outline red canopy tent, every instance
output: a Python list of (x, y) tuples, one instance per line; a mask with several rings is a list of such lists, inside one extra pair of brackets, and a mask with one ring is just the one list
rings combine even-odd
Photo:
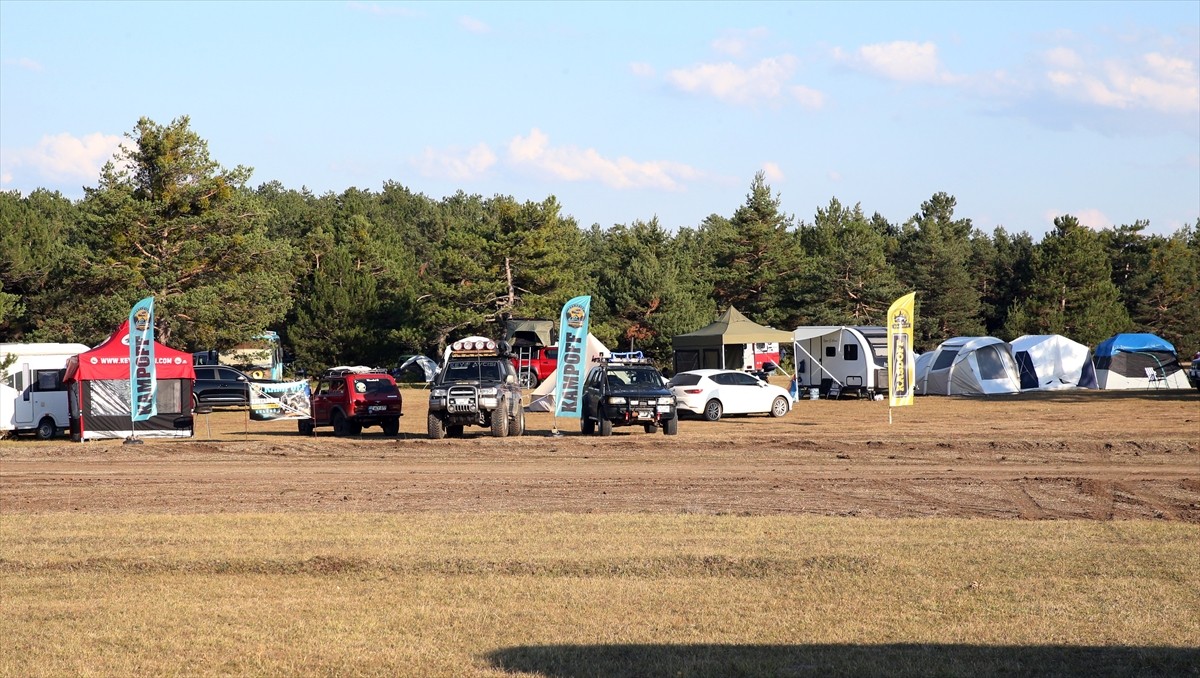
[(102, 438), (126, 438), (135, 433), (139, 437), (190, 437), (192, 433), (192, 385), (195, 378), (191, 354), (170, 348), (156, 341), (154, 347), (156, 374), (157, 414), (145, 421), (136, 422), (136, 429), (131, 429), (130, 410), (130, 367), (129, 324), (126, 320), (115, 333), (97, 347), (68, 359), (64, 380), (68, 388), (71, 436), (74, 441)]

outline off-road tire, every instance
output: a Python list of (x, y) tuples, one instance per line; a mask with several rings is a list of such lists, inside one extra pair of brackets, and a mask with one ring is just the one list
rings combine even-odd
[(646, 433), (654, 433), (657, 428), (657, 424), (644, 424), (644, 429)]
[(525, 369), (521, 371), (518, 378), (518, 383), (523, 390), (529, 390), (534, 388), (537, 386), (538, 382), (537, 374), (532, 370)]
[(603, 437), (611, 436), (613, 432), (613, 423), (605, 417), (601, 417), (598, 422), (599, 426), (599, 435)]
[(334, 433), (334, 435), (340, 437), (350, 435), (347, 425), (348, 423), (344, 415), (339, 411), (335, 411), (331, 421)]
[(719, 421), (723, 413), (723, 406), (721, 402), (715, 398), (708, 401), (705, 405), (703, 413), (703, 416), (705, 420), (714, 422)]
[(383, 433), (386, 436), (396, 436), (399, 432), (400, 421), (398, 417), (383, 420), (380, 425)]
[(440, 440), (446, 436), (447, 432), (447, 428), (440, 417), (433, 413), (427, 414), (427, 434), (430, 439)]
[(591, 420), (584, 414), (581, 418), (581, 433), (584, 435), (593, 435), (595, 432), (595, 422)]
[(498, 438), (507, 436), (509, 427), (509, 419), (506, 413), (507, 407), (507, 399), (501, 398), (496, 409), (492, 412), (491, 419), (491, 432), (493, 436)]
[(678, 416), (663, 421), (663, 431), (665, 435), (673, 436), (677, 434), (678, 430)]
[(769, 413), (771, 417), (777, 418), (785, 416), (788, 412), (788, 403), (786, 398), (779, 396), (773, 402)]
[(525, 413), (523, 407), (519, 407), (516, 415), (509, 423), (508, 435), (511, 436), (518, 437), (523, 436), (525, 429)]
[(313, 435), (315, 427), (315, 422), (311, 419), (299, 419), (297, 425), (299, 435), (309, 436)]
[(361, 434), (363, 426), (357, 421), (351, 419), (347, 419), (345, 427), (348, 435), (353, 436), (357, 436)]
[(57, 427), (52, 418), (48, 416), (41, 419), (35, 431), (36, 437), (41, 440), (50, 440), (57, 434)]

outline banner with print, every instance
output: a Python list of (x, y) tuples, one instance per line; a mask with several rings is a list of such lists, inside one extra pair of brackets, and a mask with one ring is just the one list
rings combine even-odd
[(889, 400), (892, 407), (912, 405), (913, 400), (915, 373), (915, 362), (912, 347), (913, 328), (915, 317), (914, 305), (915, 301), (915, 293), (910, 293), (894, 301), (887, 313)]
[(250, 420), (263, 421), (281, 419), (306, 419), (311, 417), (311, 388), (307, 381), (302, 380), (290, 382), (264, 383), (250, 383)]
[(590, 320), (590, 296), (579, 296), (568, 301), (561, 310), (560, 319), (559, 351), (555, 399), (556, 405), (555, 416), (579, 418), (583, 415), (582, 395), (587, 366), (587, 342)]
[(130, 396), (132, 422), (145, 421), (157, 414), (157, 392), (154, 328), (153, 297), (147, 297), (136, 303), (129, 314), (130, 381), (131, 385)]

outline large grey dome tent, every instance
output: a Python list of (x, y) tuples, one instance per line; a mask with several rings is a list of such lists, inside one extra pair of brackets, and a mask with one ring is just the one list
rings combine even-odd
[(1020, 391), (1020, 376), (1009, 345), (995, 337), (956, 337), (943, 342), (931, 354), (922, 354), (917, 361), (917, 392), (928, 395), (987, 395), (1016, 393)]

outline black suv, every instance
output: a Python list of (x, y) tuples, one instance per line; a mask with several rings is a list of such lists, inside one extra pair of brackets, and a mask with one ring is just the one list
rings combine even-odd
[(193, 407), (200, 405), (215, 405), (248, 406), (250, 402), (249, 384), (256, 381), (240, 371), (230, 367), (209, 365), (209, 366), (194, 366), (195, 378), (192, 395)]
[(598, 427), (600, 436), (610, 436), (614, 426), (642, 426), (650, 434), (660, 427), (666, 435), (676, 435), (678, 428), (678, 418), (675, 398), (657, 369), (642, 356), (641, 352), (613, 354), (591, 370), (584, 384), (582, 427), (583, 434), (593, 434)]
[(461, 437), (465, 426), (481, 426), (490, 428), (492, 435), (498, 437), (524, 435), (525, 422), (522, 395), (513, 366), (503, 345), (487, 339), (467, 339), (452, 344), (448, 358), (432, 384), (427, 422), (427, 433), (430, 438)]

